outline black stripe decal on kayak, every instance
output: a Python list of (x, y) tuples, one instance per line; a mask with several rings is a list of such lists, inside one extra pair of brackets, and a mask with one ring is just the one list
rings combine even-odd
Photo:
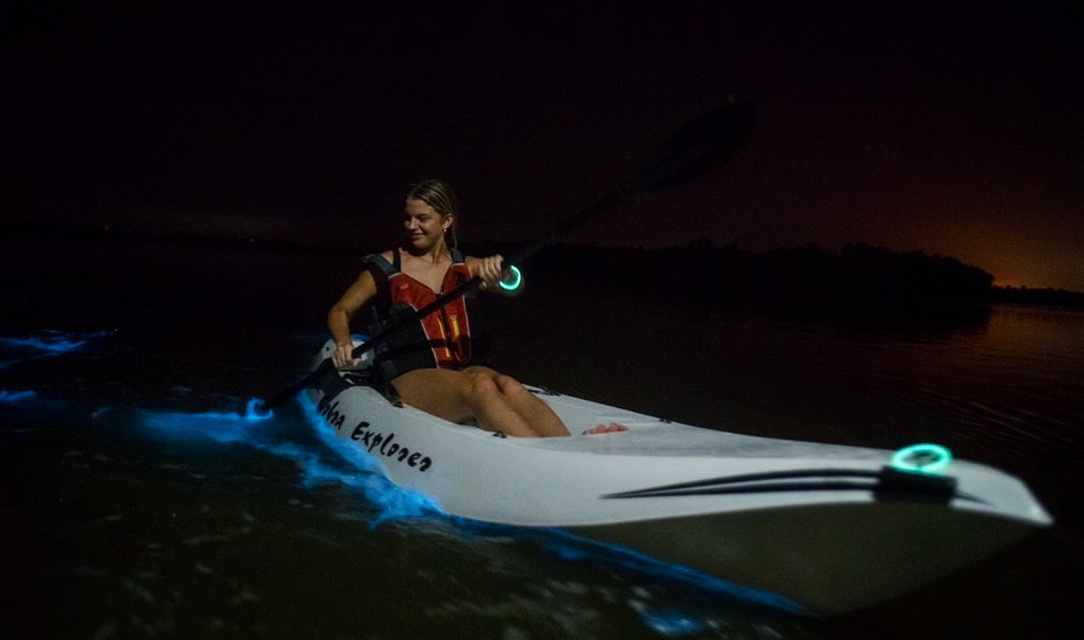
[(953, 498), (976, 502), (984, 502), (976, 497), (956, 491), (955, 478), (945, 476), (932, 476), (903, 472), (886, 467), (880, 470), (818, 469), (780, 471), (722, 477), (603, 495), (604, 499), (660, 497), (812, 491), (855, 491), (872, 492), (885, 499), (896, 497), (914, 497), (946, 501)]

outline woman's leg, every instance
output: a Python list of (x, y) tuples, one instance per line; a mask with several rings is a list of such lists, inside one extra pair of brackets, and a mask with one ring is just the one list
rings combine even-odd
[(568, 436), (568, 431), (551, 409), (515, 380), (484, 367), (472, 367), (462, 371), (435, 369), (419, 369), (400, 376), (393, 381), (401, 398), (405, 403), (450, 421), (457, 422), (474, 419), (481, 428), (519, 437)]
[(532, 431), (539, 437), (557, 437), (571, 435), (566, 426), (552, 409), (521, 383), (510, 376), (502, 374), (486, 367), (470, 367), (463, 371), (466, 375), (476, 377), (476, 384), (486, 385), (489, 380), (496, 386), (500, 397), (514, 412), (524, 420)]

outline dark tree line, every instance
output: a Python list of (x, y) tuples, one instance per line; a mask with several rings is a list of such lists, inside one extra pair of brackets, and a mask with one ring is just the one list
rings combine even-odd
[(992, 301), (993, 276), (978, 267), (967, 265), (954, 258), (917, 252), (896, 252), (863, 244), (849, 244), (838, 253), (827, 253), (816, 244), (761, 253), (742, 251), (734, 247), (717, 247), (704, 239), (691, 244), (658, 250), (558, 245), (533, 258), (529, 267), (533, 276), (610, 293), (643, 291), (670, 300), (721, 309), (769, 308), (858, 307), (896, 308), (935, 303), (986, 303)]
[[(587, 286), (601, 293), (645, 294), (666, 301), (690, 304), (709, 309), (786, 311), (826, 309), (895, 311), (936, 305), (1009, 303), (1084, 308), (1084, 292), (1045, 288), (996, 287), (990, 273), (949, 256), (929, 255), (921, 251), (897, 252), (861, 243), (848, 244), (837, 253), (829, 253), (814, 244), (759, 253), (739, 250), (734, 246), (717, 246), (703, 239), (683, 245), (662, 249), (627, 248), (556, 244), (533, 256), (525, 267), (532, 277), (572, 286)], [(43, 237), (56, 241), (214, 246), (266, 251), (361, 255), (368, 252), (352, 247), (320, 247), (292, 241), (267, 241), (256, 238), (227, 238), (197, 235), (160, 234), (103, 229), (76, 229), (29, 222), (16, 222), (2, 225), (8, 238)], [(518, 247), (483, 242), (464, 249), (479, 255), (498, 251), (511, 256)]]

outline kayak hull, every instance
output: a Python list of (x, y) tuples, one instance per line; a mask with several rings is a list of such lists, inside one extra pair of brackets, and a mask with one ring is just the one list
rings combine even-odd
[[(900, 504), (871, 507), (852, 504), (824, 505), (757, 510), (739, 513), (713, 514), (590, 527), (572, 527), (568, 530), (589, 538), (635, 550), (646, 555), (745, 586), (779, 594), (799, 604), (804, 610), (821, 616), (846, 613), (899, 596), (963, 568), (1021, 540), (1035, 529), (1017, 521), (950, 511), (932, 505)], [(976, 532), (981, 532), (981, 544), (976, 544)]]
[[(893, 468), (893, 451), (757, 437), (690, 426), (531, 387), (574, 430), (616, 421), (630, 427), (626, 432), (539, 439), (505, 437), (470, 426), (450, 423), (408, 406), (392, 403), (371, 386), (351, 384), (347, 376), (331, 374), (317, 381), (307, 394), (333, 433), (380, 461), (382, 470), (395, 484), (424, 493), (451, 515), (489, 523), (529, 527), (553, 527), (741, 585), (776, 593), (812, 615), (845, 613), (898, 596), (988, 556), (1052, 522), (1049, 516), (1020, 480), (987, 466), (955, 459), (943, 474), (912, 473)], [(316, 360), (322, 361), (335, 346), (328, 344)]]

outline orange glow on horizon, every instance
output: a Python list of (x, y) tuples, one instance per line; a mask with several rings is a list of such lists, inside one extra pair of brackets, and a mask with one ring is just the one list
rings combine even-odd
[(995, 286), (1037, 289), (1059, 289), (1073, 291), (1084, 291), (1084, 265), (1070, 244), (1063, 243), (1064, 231), (1060, 229), (1033, 229), (1025, 227), (966, 224), (952, 225), (947, 222), (922, 229), (923, 233), (911, 234), (910, 240), (927, 253), (954, 257), (964, 263), (984, 270), (993, 276)]

